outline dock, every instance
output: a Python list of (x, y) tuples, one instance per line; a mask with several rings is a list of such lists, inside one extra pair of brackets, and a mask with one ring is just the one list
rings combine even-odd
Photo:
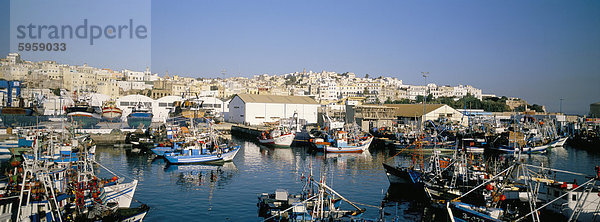
[(232, 125), (231, 128), (231, 133), (234, 134), (242, 135), (244, 136), (256, 138), (256, 137), (260, 136), (263, 131), (268, 129), (267, 127), (261, 126), (252, 126), (236, 125)]

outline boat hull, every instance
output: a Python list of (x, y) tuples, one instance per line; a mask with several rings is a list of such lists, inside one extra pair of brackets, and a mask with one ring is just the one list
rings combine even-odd
[(228, 151), (221, 154), (209, 154), (187, 155), (164, 155), (165, 159), (171, 164), (193, 164), (211, 162), (228, 161), (232, 161), (235, 156), (239, 150), (241, 146), (236, 146), (231, 148)]
[(67, 114), (68, 119), (76, 123), (81, 128), (91, 128), (100, 122), (100, 118), (101, 119), (99, 115), (86, 112), (72, 112)]
[(116, 108), (104, 108), (102, 112), (102, 119), (103, 119), (110, 122), (118, 122), (120, 121), (122, 116), (122, 112), (120, 109)]
[(274, 138), (268, 139), (264, 139), (258, 138), (259, 142), (264, 145), (271, 145), (276, 146), (289, 147), (293, 143), (295, 136), (295, 134), (293, 133), (288, 133), (290, 134), (285, 134)]
[(3, 125), (6, 127), (12, 127), (35, 126), (39, 122), (47, 121), (48, 120), (47, 116), (37, 115), (14, 114), (8, 114), (2, 113), (1, 115), (0, 113), (0, 118), (2, 118)]
[(130, 207), (136, 189), (138, 184), (138, 180), (131, 181), (133, 182), (109, 186), (104, 187), (107, 202), (113, 202), (118, 203), (119, 208), (126, 208)]
[(358, 145), (354, 146), (339, 146), (325, 145), (324, 147), (324, 151), (328, 153), (361, 153), (368, 149), (374, 137), (370, 137), (365, 141), (360, 142)]
[(415, 185), (419, 183), (420, 181), (421, 173), (418, 172), (407, 168), (399, 168), (383, 163), (383, 166), (386, 172), (386, 174), (391, 185), (392, 184), (400, 184)]
[(560, 147), (564, 146), (564, 145), (568, 139), (568, 137), (562, 137), (554, 141), (550, 144), (552, 148), (553, 147)]
[(492, 222), (498, 222), (503, 221), (498, 219), (482, 213), (473, 210), (474, 206), (468, 204), (457, 202), (447, 202), (447, 209), (450, 217), (454, 219), (451, 221), (471, 221)]
[(502, 146), (494, 148), (492, 148), (493, 150), (498, 151), (504, 153), (508, 153), (512, 154), (517, 153), (520, 151), (525, 154), (541, 153), (545, 153), (550, 146), (551, 145), (543, 145), (541, 146), (533, 147), (513, 148), (515, 147)]
[(133, 117), (131, 116), (127, 118), (127, 121), (130, 128), (136, 128), (140, 127), (145, 128), (151, 127), (150, 126), (152, 122), (152, 117)]

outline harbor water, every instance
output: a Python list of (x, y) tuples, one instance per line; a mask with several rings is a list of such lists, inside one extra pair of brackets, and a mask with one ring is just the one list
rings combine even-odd
[[(156, 159), (150, 154), (128, 152), (121, 148), (98, 147), (96, 157), (97, 161), (115, 173), (133, 179), (138, 179), (139, 183), (134, 199), (151, 207), (144, 221), (262, 221), (257, 212), (257, 195), (261, 193), (271, 193), (280, 188), (285, 189), (290, 193), (299, 193), (303, 185), (302, 176), (306, 176), (311, 172), (317, 178), (321, 175), (325, 176), (327, 184), (345, 197), (366, 209), (363, 218), (376, 219), (382, 215), (379, 209), (383, 200), (388, 202), (383, 205), (386, 218), (404, 221), (414, 221), (442, 219), (427, 217), (427, 209), (422, 200), (403, 188), (390, 186), (382, 166), (383, 162), (394, 162), (393, 158), (408, 158), (401, 155), (396, 156), (384, 149), (371, 148), (370, 152), (359, 154), (332, 154), (312, 153), (306, 146), (293, 146), (289, 148), (269, 148), (250, 141), (233, 138), (243, 148), (232, 162), (219, 165), (167, 165), (163, 159)], [(594, 167), (600, 163), (600, 155), (567, 147), (554, 148), (546, 154), (525, 156), (525, 161), (533, 164), (588, 174), (595, 175)], [(108, 177), (112, 175), (106, 169), (100, 169), (99, 175)], [(353, 209), (349, 204), (343, 204), (344, 209)]]

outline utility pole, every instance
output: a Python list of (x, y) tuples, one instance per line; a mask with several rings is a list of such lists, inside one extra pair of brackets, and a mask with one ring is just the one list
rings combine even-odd
[(559, 111), (562, 115), (562, 101), (565, 99), (561, 98), (560, 99), (560, 111)]
[(222, 112), (221, 114), (223, 118), (223, 122), (225, 122), (224, 109), (224, 105), (226, 97), (225, 94), (225, 85), (226, 87), (225, 81), (226, 69), (224, 69), (221, 71), (222, 77), (223, 75), (222, 82), (222, 91), (223, 89), (222, 96)]
[(429, 72), (421, 72), (421, 73), (425, 80), (425, 94), (423, 98), (424, 102), (423, 114), (422, 119), (422, 125), (423, 133), (425, 129), (426, 109), (426, 100), (428, 95), (427, 90), (428, 92), (427, 82), (427, 78), (429, 74)]

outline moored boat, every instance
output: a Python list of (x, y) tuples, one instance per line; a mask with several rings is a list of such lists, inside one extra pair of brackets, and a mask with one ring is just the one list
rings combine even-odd
[(146, 107), (145, 108), (141, 102), (132, 110), (132, 111), (127, 117), (127, 121), (130, 128), (136, 128), (140, 127), (143, 128), (149, 128), (152, 122), (153, 115), (150, 109)]
[(198, 146), (192, 146), (184, 148), (181, 152), (173, 152), (164, 154), (165, 159), (171, 164), (191, 164), (211, 162), (226, 161), (232, 161), (238, 152), (241, 147), (240, 145), (228, 146), (224, 145), (225, 148), (219, 148), (215, 151), (211, 152)]
[(83, 128), (90, 128), (94, 126), (100, 122), (101, 118), (100, 114), (96, 113), (93, 107), (89, 106), (87, 102), (80, 101), (70, 107), (66, 107), (67, 119), (74, 123), (76, 123), (78, 127)]
[(260, 143), (264, 145), (270, 145), (277, 146), (288, 147), (293, 143), (295, 136), (295, 132), (292, 131), (288, 128), (283, 126), (278, 127), (271, 130), (267, 130), (261, 133), (261, 135), (257, 138), (259, 142)]
[(121, 120), (122, 114), (122, 110), (116, 106), (115, 102), (113, 101), (107, 101), (102, 108), (102, 118), (107, 121), (112, 122), (118, 122)]
[(3, 125), (6, 127), (32, 126), (36, 125), (40, 122), (47, 120), (47, 117), (42, 114), (36, 107), (3, 107), (0, 111), (0, 116), (2, 120)]
[(322, 138), (313, 139), (312, 143), (317, 150), (330, 153), (361, 153), (367, 150), (375, 137), (367, 133), (362, 134), (349, 132), (342, 130), (338, 131), (334, 131), (332, 135), (324, 134)]

